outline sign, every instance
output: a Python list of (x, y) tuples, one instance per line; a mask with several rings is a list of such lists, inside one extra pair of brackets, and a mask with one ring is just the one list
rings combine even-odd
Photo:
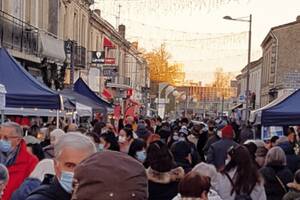
[(115, 58), (105, 58), (105, 62), (103, 63), (108, 64), (115, 64)]
[(0, 84), (0, 110), (3, 110), (4, 109), (6, 105), (5, 94), (6, 94), (6, 90), (4, 86), (5, 85)]
[(267, 140), (271, 139), (272, 136), (279, 136), (277, 137), (283, 136), (283, 127), (279, 126), (274, 126), (266, 127), (262, 126), (261, 131), (261, 139), (263, 140)]
[(92, 58), (91, 62), (93, 63), (100, 64), (104, 64), (105, 62), (105, 52), (103, 51), (92, 51), (91, 54), (92, 52), (91, 60)]
[(112, 77), (117, 76), (117, 71), (118, 73), (117, 66), (112, 66), (106, 67), (106, 65), (103, 69), (103, 76), (108, 77)]

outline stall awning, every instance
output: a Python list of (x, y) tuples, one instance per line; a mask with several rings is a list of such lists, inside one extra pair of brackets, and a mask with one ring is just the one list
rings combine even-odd
[(64, 45), (64, 41), (56, 38), (48, 34), (41, 32), (40, 35), (40, 42), (41, 40), (40, 47), (40, 53), (42, 56), (47, 58), (47, 59), (55, 62), (62, 63), (65, 61), (66, 55), (65, 57)]
[(266, 109), (262, 110), (262, 117), (261, 115), (262, 120), (261, 121), (262, 125), (267, 126), (295, 126), (300, 124), (300, 89), (299, 89), (293, 93), (285, 98), (280, 102)]
[(27, 108), (50, 109), (61, 109), (61, 99), (59, 94), (53, 91), (46, 86), (39, 82), (28, 72), (10, 55), (6, 49), (0, 47), (0, 84), (4, 85), (7, 91), (6, 96), (6, 107), (17, 108)]
[(278, 104), (287, 98), (290, 94), (291, 93), (286, 93), (282, 95), (277, 98), (268, 104), (261, 108), (251, 111), (249, 121), (256, 124), (261, 124), (262, 115), (262, 111), (267, 109), (273, 106)]

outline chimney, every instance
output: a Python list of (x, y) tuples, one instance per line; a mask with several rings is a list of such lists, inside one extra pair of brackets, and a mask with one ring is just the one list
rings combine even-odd
[(94, 13), (100, 17), (101, 17), (101, 13), (100, 9), (96, 9), (95, 8)]
[(300, 15), (296, 17), (296, 21), (299, 22), (300, 22)]
[(124, 38), (125, 38), (125, 33), (126, 29), (125, 25), (121, 24), (120, 26), (119, 24), (118, 30), (120, 35)]

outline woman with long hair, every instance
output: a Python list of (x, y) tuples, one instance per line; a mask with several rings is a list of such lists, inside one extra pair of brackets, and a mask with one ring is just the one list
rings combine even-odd
[(238, 146), (230, 148), (228, 151), (228, 156), (224, 170), (221, 173), (218, 178), (219, 179), (216, 186), (216, 190), (223, 200), (224, 199), (229, 200), (233, 200), (241, 198), (245, 199), (266, 200), (266, 197), (262, 178), (261, 178), (257, 169), (252, 159), (248, 150), (245, 146), (238, 145)]

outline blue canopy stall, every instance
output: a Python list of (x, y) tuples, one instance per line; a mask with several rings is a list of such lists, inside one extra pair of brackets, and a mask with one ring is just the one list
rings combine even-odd
[(300, 91), (299, 89), (287, 97), (277, 104), (271, 106), (263, 110), (262, 109), (261, 124), (264, 126), (289, 126), (300, 125)]
[(74, 91), (75, 91), (80, 94), (88, 97), (92, 99), (102, 105), (103, 107), (108, 108), (112, 108), (112, 107), (111, 103), (108, 102), (96, 95), (82, 79), (83, 78), (80, 78), (75, 82), (74, 87)]
[(46, 109), (50, 109), (61, 110), (61, 99), (59, 94), (53, 91), (38, 81), (29, 73), (10, 55), (6, 49), (0, 47), (0, 84), (4, 85), (7, 91), (6, 96), (6, 107), (15, 108), (31, 108)]

